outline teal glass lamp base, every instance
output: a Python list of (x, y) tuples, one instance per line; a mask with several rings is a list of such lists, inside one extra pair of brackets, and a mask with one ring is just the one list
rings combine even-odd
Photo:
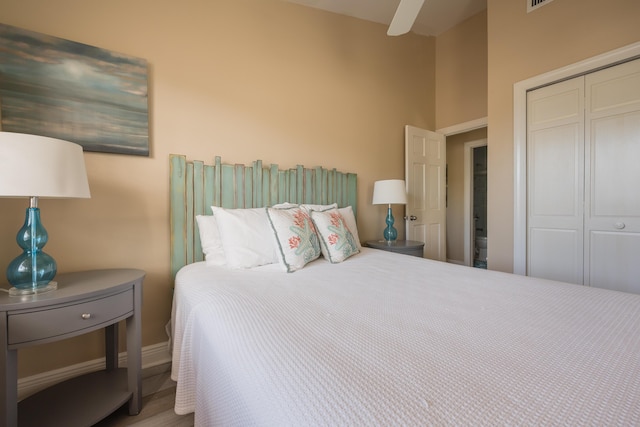
[(48, 239), (47, 231), (40, 222), (40, 211), (37, 207), (37, 201), (32, 198), (31, 207), (27, 208), (24, 226), (17, 232), (16, 241), (24, 251), (10, 263), (7, 269), (7, 279), (13, 287), (9, 290), (10, 295), (23, 295), (46, 292), (57, 289), (57, 283), (51, 281), (57, 273), (57, 265), (55, 260), (49, 255), (41, 251)]
[(397, 230), (393, 226), (394, 222), (394, 218), (392, 214), (392, 210), (389, 204), (386, 220), (387, 227), (385, 229), (383, 234), (384, 238), (387, 242), (394, 242), (397, 238)]

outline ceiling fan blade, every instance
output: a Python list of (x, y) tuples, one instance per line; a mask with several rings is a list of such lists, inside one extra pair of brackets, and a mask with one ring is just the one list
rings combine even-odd
[(392, 36), (402, 35), (410, 31), (425, 0), (401, 0), (394, 16), (388, 30), (387, 35)]

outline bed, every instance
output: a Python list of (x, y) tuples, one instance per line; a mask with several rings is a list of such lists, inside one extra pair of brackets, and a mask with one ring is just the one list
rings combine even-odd
[[(361, 247), (336, 263), (331, 252), (287, 273), (282, 260), (246, 269), (213, 264), (201, 250), (206, 241), (198, 241), (197, 215), (211, 216), (205, 207), (198, 215), (197, 198), (220, 200), (226, 196), (199, 196), (191, 176), (213, 176), (213, 193), (255, 194), (254, 188), (276, 188), (272, 181), (295, 183), (296, 190), (286, 189), (284, 199), (268, 196), (241, 206), (227, 205), (245, 210), (289, 202), (300, 204), (336, 205), (325, 212), (355, 207), (355, 176), (321, 168), (281, 171), (254, 163), (250, 168), (234, 165), (226, 184), (221, 170), (193, 174), (183, 156), (172, 157), (172, 230), (172, 258), (176, 272), (172, 324), (173, 354), (172, 377), (177, 383), (175, 411), (180, 414), (195, 412), (195, 425), (640, 425), (640, 296), (454, 265)], [(260, 184), (237, 177), (273, 176)], [(217, 158), (213, 169), (225, 166)], [(316, 232), (324, 243), (321, 224)], [(322, 216), (311, 208), (311, 217)]]

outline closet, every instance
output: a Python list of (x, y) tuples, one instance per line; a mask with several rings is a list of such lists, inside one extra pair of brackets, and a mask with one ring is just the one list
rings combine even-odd
[(528, 92), (527, 97), (527, 275), (629, 292), (640, 293), (640, 59), (631, 61)]

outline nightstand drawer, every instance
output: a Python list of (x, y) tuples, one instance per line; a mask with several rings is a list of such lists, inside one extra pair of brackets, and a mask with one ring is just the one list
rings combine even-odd
[(121, 293), (76, 304), (72, 304), (44, 310), (8, 315), (8, 345), (23, 343), (56, 337), (93, 328), (133, 312), (134, 308), (133, 289)]

